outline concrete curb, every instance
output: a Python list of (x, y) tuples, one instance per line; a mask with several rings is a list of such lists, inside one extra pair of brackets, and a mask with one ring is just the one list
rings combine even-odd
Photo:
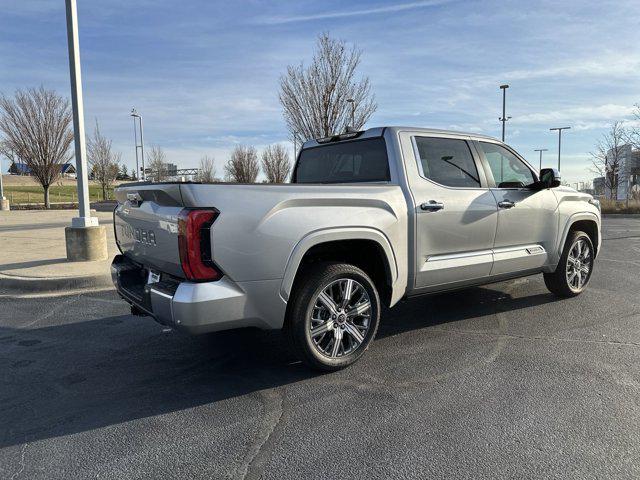
[(0, 290), (7, 292), (20, 292), (24, 293), (28, 292), (49, 293), (59, 291), (104, 288), (113, 286), (110, 274), (93, 275), (69, 277), (27, 277), (11, 275), (0, 273)]
[(640, 219), (640, 214), (619, 213), (603, 213), (602, 215), (603, 217), (612, 218), (625, 218), (636, 219)]

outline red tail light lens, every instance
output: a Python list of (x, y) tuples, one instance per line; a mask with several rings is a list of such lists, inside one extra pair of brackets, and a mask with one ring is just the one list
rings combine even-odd
[(220, 212), (214, 209), (184, 209), (180, 212), (178, 221), (179, 235), (179, 250), (182, 269), (187, 279), (195, 281), (214, 281), (221, 278), (222, 274), (216, 267), (212, 260), (212, 249), (210, 228)]

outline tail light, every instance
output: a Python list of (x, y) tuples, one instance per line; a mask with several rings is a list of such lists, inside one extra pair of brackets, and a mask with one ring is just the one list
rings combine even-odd
[(221, 278), (222, 274), (212, 261), (211, 226), (220, 213), (214, 209), (183, 209), (179, 214), (178, 224), (179, 232), (179, 250), (182, 269), (187, 279), (195, 281), (214, 281)]

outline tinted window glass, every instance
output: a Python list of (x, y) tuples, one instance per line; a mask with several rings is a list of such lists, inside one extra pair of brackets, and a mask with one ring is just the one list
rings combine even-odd
[(390, 180), (388, 161), (385, 142), (383, 138), (369, 139), (329, 144), (304, 150), (300, 154), (296, 170), (295, 183), (345, 183), (386, 181)]
[(524, 186), (532, 184), (535, 180), (532, 172), (521, 160), (508, 150), (500, 145), (490, 143), (480, 142), (481, 147), (490, 166), (495, 182), (497, 186), (506, 188)]
[(476, 166), (467, 142), (463, 140), (440, 138), (416, 137), (416, 141), (423, 173), (424, 176), (442, 185), (454, 187), (480, 187), (480, 182)]

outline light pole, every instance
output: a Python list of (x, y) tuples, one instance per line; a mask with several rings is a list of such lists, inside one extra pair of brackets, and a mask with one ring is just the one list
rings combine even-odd
[(79, 217), (73, 217), (71, 227), (65, 227), (66, 252), (68, 261), (77, 261), (101, 260), (107, 258), (106, 231), (104, 226), (99, 226), (97, 217), (91, 217), (86, 152), (81, 73), (76, 0), (65, 0), (71, 90), (77, 182)]
[(346, 100), (351, 106), (351, 124), (350, 126), (355, 129), (355, 100), (351, 98), (350, 98)]
[(550, 131), (558, 131), (558, 171), (560, 171), (561, 159), (561, 138), (562, 132), (563, 130), (567, 130), (571, 128), (570, 126), (566, 127), (558, 127), (550, 128)]
[[(136, 123), (136, 118), (131, 115), (132, 117), (134, 129), (134, 143), (135, 147), (136, 169), (136, 177), (135, 179), (136, 181), (140, 179), (140, 172), (138, 154), (137, 128)], [(135, 111), (135, 107), (132, 111), (132, 112)]]
[(66, 10), (68, 45), (72, 101), (74, 134), (74, 142), (76, 162), (78, 196), (79, 210), (79, 217), (72, 219), (72, 227), (86, 227), (98, 224), (97, 218), (90, 215), (85, 136), (81, 75), (81, 68), (79, 50), (77, 15), (76, 0), (66, 0)]
[(294, 156), (293, 154), (294, 159), (294, 163), (296, 161), (297, 157), (297, 132), (294, 131), (293, 134)]
[(542, 168), (542, 158), (543, 152), (548, 151), (548, 149), (536, 149), (533, 151), (539, 152), (539, 158), (540, 156), (539, 163), (539, 172)]
[(509, 87), (509, 85), (505, 84), (499, 86), (503, 93), (502, 112), (502, 117), (498, 120), (502, 122), (502, 140), (504, 143), (505, 139), (505, 127), (506, 121), (508, 121), (511, 117), (507, 117), (506, 114), (506, 91)]
[[(134, 107), (131, 112), (131, 116), (134, 117), (134, 134), (136, 145), (136, 163), (138, 158), (137, 155), (138, 147), (141, 151), (142, 175), (142, 180), (145, 181), (146, 179), (145, 164), (144, 150), (143, 131), (143, 124), (141, 115), (137, 112)], [(137, 137), (135, 137), (135, 119), (137, 118), (139, 122), (140, 136), (140, 145), (137, 144)]]
[(9, 210), (9, 206), (5, 197), (4, 196), (3, 184), (2, 167), (2, 158), (0, 155), (0, 210)]

